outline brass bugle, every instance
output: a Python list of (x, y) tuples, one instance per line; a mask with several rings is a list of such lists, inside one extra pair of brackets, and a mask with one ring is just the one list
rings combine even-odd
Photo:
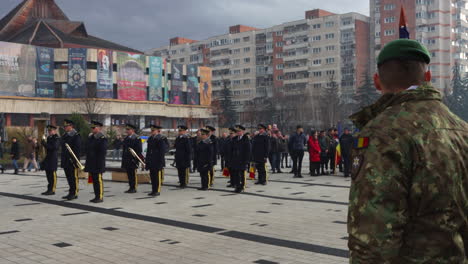
[(132, 148), (128, 148), (133, 157), (137, 159), (139, 163), (141, 163), (144, 169), (146, 166), (146, 164), (145, 163)]
[(84, 170), (85, 167), (82, 164), (75, 154), (71, 148), (68, 143), (65, 143), (65, 145), (68, 151), (72, 157), (75, 162), (75, 164), (79, 170)]

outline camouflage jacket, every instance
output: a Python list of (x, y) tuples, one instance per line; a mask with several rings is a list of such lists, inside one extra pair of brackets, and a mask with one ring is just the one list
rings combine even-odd
[(423, 85), (414, 90), (407, 90), (399, 93), (383, 95), (375, 104), (366, 108), (350, 117), (360, 130), (358, 134), (351, 161), (352, 165), (352, 181), (348, 217), (350, 263), (467, 263), (468, 245), (468, 125), (449, 111), (441, 101), (441, 94), (429, 85)]

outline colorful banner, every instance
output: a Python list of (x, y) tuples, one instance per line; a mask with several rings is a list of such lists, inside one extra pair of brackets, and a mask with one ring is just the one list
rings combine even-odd
[(96, 97), (101, 98), (113, 98), (113, 55), (112, 51), (108, 50), (98, 49), (97, 52), (97, 78)]
[(54, 49), (50, 48), (42, 47), (36, 47), (36, 53), (37, 57), (36, 62), (37, 78), (36, 97), (54, 97)]
[(200, 94), (201, 92), (200, 100), (200, 104), (206, 106), (210, 106), (211, 104), (212, 92), (212, 83), (211, 85), (212, 77), (212, 72), (211, 68), (205, 67), (201, 67), (201, 66), (197, 69), (199, 70), (200, 78)]
[(87, 52), (87, 48), (69, 48), (68, 61), (68, 84), (65, 98), (83, 98), (87, 97), (86, 90), (86, 86)]
[(168, 79), (170, 68), (170, 64), (165, 58), (164, 60), (164, 69), (165, 73), (164, 84), (164, 101), (167, 103), (169, 103), (169, 92)]
[(146, 70), (146, 56), (139, 54), (132, 55), (127, 53), (117, 52), (117, 58), (118, 72), (117, 76), (118, 92), (118, 99), (127, 100), (139, 101), (143, 101), (147, 99), (146, 82), (146, 78), (145, 74)]
[(187, 65), (187, 104), (192, 105), (199, 105), (200, 103), (199, 83), (198, 76), (198, 69), (197, 65)]
[(171, 83), (170, 100), (170, 104), (184, 104), (186, 103), (184, 99), (183, 92), (183, 65), (181, 64), (177, 64), (173, 63), (172, 65), (171, 72)]
[(0, 42), (0, 95), (5, 96), (20, 96), (35, 97), (36, 66), (36, 47), (14, 43)]
[(163, 72), (163, 62), (161, 57), (149, 57), (149, 89), (148, 93), (149, 97), (148, 100), (153, 101), (163, 101), (164, 97), (163, 96), (162, 76)]

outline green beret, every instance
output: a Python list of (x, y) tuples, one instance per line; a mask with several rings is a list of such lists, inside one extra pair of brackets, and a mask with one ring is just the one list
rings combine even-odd
[(389, 42), (385, 45), (381, 51), (377, 59), (377, 63), (379, 66), (386, 62), (390, 60), (397, 59), (403, 59), (420, 61), (429, 64), (431, 60), (431, 57), (429, 52), (425, 46), (414, 40), (404, 39), (400, 39)]

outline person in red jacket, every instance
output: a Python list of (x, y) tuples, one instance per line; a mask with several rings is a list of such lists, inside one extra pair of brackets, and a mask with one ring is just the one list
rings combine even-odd
[(312, 176), (316, 176), (320, 175), (320, 162), (321, 164), (320, 154), (321, 150), (318, 139), (318, 135), (317, 131), (311, 131), (311, 134), (308, 141), (308, 147), (310, 162), (310, 175)]

